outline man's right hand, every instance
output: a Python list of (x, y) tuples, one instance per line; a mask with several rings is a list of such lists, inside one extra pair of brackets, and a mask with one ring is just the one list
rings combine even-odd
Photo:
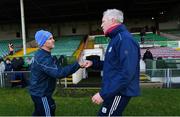
[(79, 62), (79, 64), (81, 67), (82, 68), (87, 68), (92, 66), (93, 64), (93, 62), (88, 60), (86, 60), (82, 62)]
[(93, 62), (89, 60), (85, 60), (85, 66), (83, 67), (87, 68), (92, 66), (93, 64)]

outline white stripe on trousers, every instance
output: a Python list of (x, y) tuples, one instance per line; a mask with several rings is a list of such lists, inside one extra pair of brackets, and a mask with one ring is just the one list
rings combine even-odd
[(115, 104), (113, 111), (115, 111), (116, 110), (121, 98), (121, 96), (118, 96), (118, 98)]
[(47, 98), (46, 96), (45, 99), (46, 101), (45, 102), (47, 106), (48, 116), (51, 116), (49, 105)]
[(121, 97), (122, 96), (115, 96), (113, 103), (109, 112), (109, 115), (108, 116), (110, 117), (117, 108), (119, 104)]
[(43, 107), (44, 105), (45, 115), (47, 116), (51, 116), (50, 111), (49, 105), (48, 102), (47, 97), (42, 97)]

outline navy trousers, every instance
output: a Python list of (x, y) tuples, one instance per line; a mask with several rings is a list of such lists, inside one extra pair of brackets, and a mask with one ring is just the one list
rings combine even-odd
[(32, 101), (33, 99), (35, 109), (32, 115), (33, 116), (55, 116), (55, 112), (56, 106), (54, 100), (53, 101), (52, 97), (48, 97), (46, 96), (42, 97), (34, 96), (31, 95)]
[(131, 98), (132, 97), (124, 96), (116, 96), (110, 99), (106, 100), (105, 99), (99, 111), (98, 116), (122, 116), (122, 112), (123, 112), (128, 103)]

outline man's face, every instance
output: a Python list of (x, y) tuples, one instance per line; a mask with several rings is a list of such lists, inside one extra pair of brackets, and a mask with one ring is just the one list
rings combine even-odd
[(9, 64), (11, 62), (8, 60), (6, 60), (6, 64)]
[(102, 21), (101, 27), (102, 27), (104, 34), (106, 33), (109, 28), (110, 28), (112, 24), (112, 20), (109, 19), (105, 16), (103, 16)]
[(55, 41), (52, 35), (45, 43), (44, 46), (45, 46), (50, 49), (53, 49), (55, 47), (54, 43)]

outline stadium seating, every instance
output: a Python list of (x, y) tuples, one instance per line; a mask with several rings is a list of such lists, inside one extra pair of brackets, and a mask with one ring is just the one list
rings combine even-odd
[[(169, 39), (155, 34), (151, 33), (150, 34), (146, 34), (144, 38), (145, 41), (169, 41)], [(133, 34), (134, 38), (139, 42), (140, 42), (140, 37), (141, 39), (140, 34)]]
[(171, 34), (176, 36), (180, 36), (180, 30), (178, 29), (169, 29), (167, 30), (162, 30), (160, 31), (167, 34)]
[(108, 44), (109, 42), (109, 38), (104, 36), (96, 36), (95, 39), (95, 44)]
[[(61, 55), (72, 56), (73, 54), (79, 46), (81, 41), (83, 38), (83, 36), (66, 36), (56, 39), (58, 41), (55, 41), (55, 47), (52, 51), (52, 55), (57, 55), (57, 56)], [(33, 56), (35, 52), (31, 52), (33, 53), (28, 54), (28, 56)]]
[[(153, 55), (153, 57), (158, 58), (158, 57), (167, 58), (180, 58), (180, 51), (176, 51), (175, 49), (167, 47), (159, 47), (157, 48), (151, 48), (150, 50)], [(141, 49), (141, 54), (142, 58), (144, 54), (146, 50), (147, 49)]]

